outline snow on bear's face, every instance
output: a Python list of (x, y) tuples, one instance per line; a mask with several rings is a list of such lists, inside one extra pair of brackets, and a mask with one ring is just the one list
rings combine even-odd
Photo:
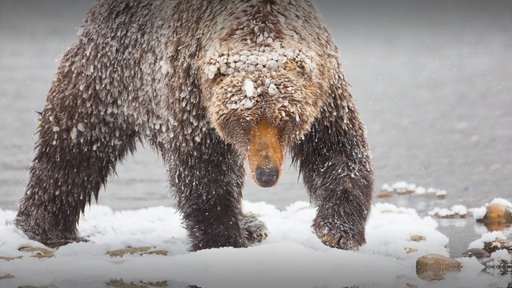
[(210, 122), (224, 140), (235, 145), (242, 153), (248, 153), (251, 170), (257, 183), (264, 187), (273, 185), (271, 180), (265, 181), (257, 178), (257, 165), (281, 169), (283, 154), (289, 146), (298, 141), (307, 131), (320, 110), (321, 102), (319, 82), (314, 80), (315, 67), (310, 54), (297, 50), (273, 49), (266, 47), (250, 51), (246, 50), (221, 54), (215, 53), (210, 56), (203, 68), (203, 100)]
[(242, 150), (246, 149), (252, 131), (258, 122), (265, 121), (269, 123), (280, 131), (280, 142), (289, 145), (297, 141), (307, 130), (318, 112), (320, 105), (318, 81), (313, 81), (314, 77), (315, 67), (310, 54), (298, 50), (272, 49), (266, 47), (250, 51), (246, 50), (222, 54), (214, 53), (204, 66), (202, 78), (204, 83), (203, 92), (204, 101), (212, 124), (226, 141), (234, 144)]

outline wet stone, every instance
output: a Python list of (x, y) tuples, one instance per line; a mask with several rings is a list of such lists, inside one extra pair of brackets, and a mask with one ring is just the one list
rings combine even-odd
[(384, 191), (380, 193), (377, 196), (377, 198), (390, 198), (396, 195), (395, 194), (395, 193), (388, 191)]
[(414, 235), (410, 237), (410, 241), (413, 242), (421, 242), (426, 241), (426, 237), (422, 235)]
[(407, 247), (405, 248), (404, 249), (405, 253), (408, 254), (416, 253), (418, 250), (414, 248)]
[(39, 247), (31, 247), (26, 246), (18, 248), (18, 251), (32, 254), (31, 257), (36, 258), (40, 258), (38, 259), (45, 258), (52, 258), (55, 256), (54, 255), (53, 251), (50, 250), (45, 248)]
[(486, 213), (483, 219), (477, 221), (484, 223), (488, 230), (493, 231), (500, 231), (504, 230), (509, 227), (512, 223), (512, 217), (511, 208), (501, 204), (495, 203), (489, 204), (486, 208)]
[(490, 253), (489, 253), (483, 249), (475, 248), (474, 248), (466, 250), (463, 254), (463, 256), (468, 257), (474, 257), (479, 260), (486, 259), (487, 259), (490, 257)]
[(497, 238), (490, 242), (486, 242), (485, 241), (483, 250), (490, 254), (499, 250), (508, 250), (510, 254), (512, 251), (512, 244), (509, 240), (500, 238)]
[(169, 287), (169, 285), (168, 281), (163, 281), (149, 282), (141, 281), (137, 283), (133, 282), (126, 282), (122, 279), (112, 279), (106, 283), (108, 287), (123, 288), (140, 288), (161, 287)]
[(7, 274), (1, 275), (0, 273), (0, 280), (14, 279), (15, 277), (15, 276), (9, 273)]
[(165, 250), (156, 250), (155, 247), (145, 246), (147, 247), (131, 247), (120, 249), (109, 251), (106, 254), (112, 257), (122, 257), (128, 254), (133, 255), (137, 254), (141, 256), (146, 255), (156, 255), (167, 256), (169, 251)]
[(445, 275), (450, 272), (457, 272), (461, 271), (462, 264), (454, 259), (440, 255), (436, 254), (428, 254), (430, 255), (425, 255), (419, 258), (416, 263), (416, 272), (419, 278), (426, 281), (430, 281), (441, 280), (445, 279)]
[(11, 257), (0, 256), (0, 261), (11, 261), (21, 259), (23, 258), (23, 256)]

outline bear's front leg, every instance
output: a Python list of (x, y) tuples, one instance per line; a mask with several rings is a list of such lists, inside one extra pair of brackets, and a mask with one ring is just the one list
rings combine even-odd
[(172, 156), (170, 160), (170, 182), (176, 193), (178, 208), (182, 213), (184, 223), (191, 239), (191, 250), (197, 250), (222, 247), (246, 247), (253, 242), (258, 242), (266, 238), (266, 229), (263, 223), (252, 216), (243, 215), (241, 207), (241, 193), (243, 186), (244, 175), (243, 158), (231, 145), (225, 143), (216, 135), (204, 135), (203, 140), (192, 145), (176, 148), (171, 152)]
[(355, 250), (365, 242), (365, 225), (370, 210), (371, 198), (373, 187), (373, 173), (370, 163), (370, 157), (363, 125), (359, 121), (354, 110), (347, 121), (333, 119), (329, 121), (324, 121), (330, 117), (324, 114), (317, 120), (303, 140), (295, 146), (292, 152), (294, 161), (300, 163), (300, 170), (313, 203), (317, 206), (318, 210), (313, 225), (314, 231), (325, 245), (341, 249)]
[(365, 243), (365, 225), (370, 207), (370, 195), (367, 195), (367, 190), (364, 183), (355, 183), (359, 181), (351, 176), (341, 176), (342, 180), (338, 183), (343, 185), (336, 189), (331, 186), (322, 191), (317, 191), (318, 194), (324, 194), (323, 199), (319, 201), (317, 215), (314, 220), (313, 227), (314, 231), (324, 244), (330, 247), (349, 250), (356, 250)]

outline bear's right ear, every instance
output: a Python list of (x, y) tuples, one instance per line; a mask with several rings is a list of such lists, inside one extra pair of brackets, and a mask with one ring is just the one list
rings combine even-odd
[(275, 185), (280, 177), (282, 164), (283, 164), (284, 154), (280, 138), (279, 130), (275, 127), (271, 125), (266, 121), (261, 121), (256, 125), (251, 133), (250, 140), (250, 144), (248, 156), (248, 160), (253, 180), (254, 179), (255, 183), (262, 187), (271, 187)]

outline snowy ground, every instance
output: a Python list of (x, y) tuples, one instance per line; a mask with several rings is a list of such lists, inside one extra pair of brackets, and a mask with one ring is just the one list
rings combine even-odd
[[(306, 204), (290, 204), (308, 197), (293, 168), (287, 168), (276, 189), (261, 190), (248, 181), (244, 193), (247, 209), (259, 213), (268, 225), (271, 235), (263, 244), (247, 249), (225, 249), (188, 253), (185, 233), (179, 226), (179, 217), (172, 208), (162, 208), (157, 205), (172, 205), (163, 164), (149, 149), (142, 149), (118, 168), (118, 177), (110, 177), (108, 188), (100, 193), (100, 205), (87, 210), (79, 231), (91, 239), (91, 243), (69, 245), (56, 251), (53, 259), (37, 259), (16, 250), (22, 245), (38, 245), (25, 239), (11, 224), (16, 206), (26, 184), (37, 124), (36, 111), (40, 111), (60, 57), (76, 38), (75, 34), (92, 0), (76, 1), (57, 0), (39, 1), (0, 0), (0, 256), (25, 256), (9, 262), (0, 260), (0, 278), (9, 272), (17, 278), (0, 280), (0, 287), (23, 285), (74, 287), (103, 287), (112, 279), (122, 279), (126, 282), (169, 280), (169, 286), (180, 287), (182, 282), (207, 287), (339, 287), (352, 285), (402, 287), (407, 283), (430, 287), (455, 287), (471, 283), (466, 287), (506, 287), (512, 276), (481, 275), (475, 261), (465, 260), (464, 270), (442, 282), (424, 283), (414, 275), (414, 261), (421, 254), (433, 252), (458, 256), (487, 230), (470, 219), (437, 219), (423, 218), (436, 208), (444, 214), (449, 207), (479, 207), (497, 197), (512, 199), (512, 155), (509, 151), (512, 140), (512, 80), (512, 3), (508, 1), (453, 1), (441, 3), (417, 0), (397, 1), (319, 1), (319, 7), (340, 48), (346, 76), (352, 86), (356, 103), (367, 127), (375, 166), (377, 190), (382, 184), (403, 180), (448, 191), (445, 199), (413, 195), (378, 200), (415, 210), (377, 204), (368, 226), (368, 245), (357, 253), (327, 250), (311, 233), (309, 227), (313, 212)], [(170, 251), (168, 257), (153, 255), (110, 258), (104, 252), (128, 246), (153, 246)], [(422, 232), (427, 241), (417, 243), (409, 241), (411, 235)], [(419, 249), (410, 255), (403, 251), (409, 248)]]
[[(8, 261), (0, 261), (0, 277), (8, 275), (8, 279), (0, 280), (1, 287), (16, 287), (24, 285), (34, 285), (38, 287), (116, 287), (114, 283), (165, 283), (166, 287), (186, 287), (183, 283), (205, 287), (291, 287), (295, 288), (328, 287), (405, 287), (410, 284), (420, 287), (506, 287), (510, 276), (497, 276), (481, 273), (483, 266), (474, 258), (457, 259), (464, 265), (461, 272), (447, 275), (444, 281), (425, 282), (416, 276), (415, 263), (418, 257), (432, 253), (448, 255), (446, 247), (449, 239), (437, 230), (437, 222), (429, 217), (421, 218), (413, 209), (399, 208), (390, 204), (376, 204), (373, 208), (367, 227), (367, 244), (357, 252), (343, 251), (327, 248), (312, 234), (310, 224), (316, 212), (305, 202), (296, 202), (282, 211), (269, 204), (244, 202), (244, 210), (258, 214), (267, 225), (270, 237), (262, 243), (246, 249), (222, 248), (187, 253), (188, 243), (185, 230), (180, 226), (181, 218), (174, 208), (156, 207), (138, 210), (116, 211), (104, 206), (93, 206), (87, 210), (79, 226), (79, 233), (92, 241), (85, 243), (70, 244), (54, 251), (54, 257), (41, 259), (31, 257), (31, 253), (18, 251), (19, 247), (28, 246), (43, 247), (39, 243), (30, 241), (11, 224), (16, 212), (9, 210), (0, 210), (0, 257), (24, 257)], [(126, 255), (122, 257), (111, 257), (105, 253), (109, 251), (130, 247), (150, 246), (152, 251), (168, 251), (168, 255)]]

